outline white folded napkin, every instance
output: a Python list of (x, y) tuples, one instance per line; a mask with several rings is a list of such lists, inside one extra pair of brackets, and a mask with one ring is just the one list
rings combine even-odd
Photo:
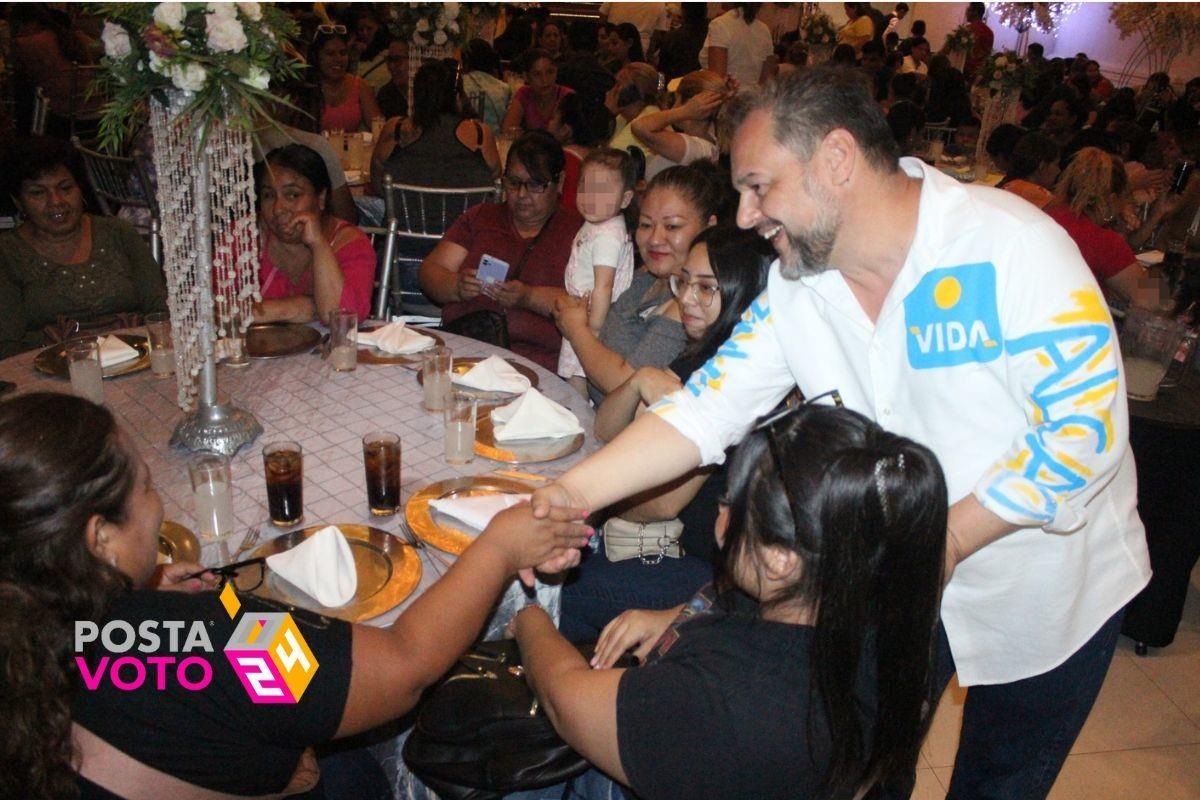
[(518, 394), (532, 387), (529, 379), (516, 370), (511, 364), (498, 356), (493, 355), (481, 361), (464, 374), (453, 377), (453, 384), (483, 391), (497, 391)]
[(377, 348), (385, 353), (394, 354), (412, 354), (428, 348), (436, 344), (434, 339), (410, 329), (402, 320), (388, 324), (369, 332), (358, 332), (358, 339), (359, 344)]
[(116, 336), (110, 335), (100, 337), (99, 342), (100, 359), (102, 367), (107, 367), (140, 357), (139, 351)]
[(480, 531), (487, 527), (493, 517), (502, 511), (530, 498), (530, 494), (490, 494), (430, 500), (430, 506), (441, 513), (448, 515)]
[(1160, 250), (1152, 250), (1137, 254), (1136, 258), (1142, 265), (1152, 266), (1161, 264), (1165, 256), (1164, 252)]
[(362, 171), (356, 170), (345, 170), (344, 173), (348, 184), (355, 184), (363, 181), (363, 175)]
[(357, 573), (353, 557), (348, 542), (337, 527), (331, 525), (322, 529), (299, 545), (287, 551), (267, 557), (266, 564), (270, 569), (327, 608), (335, 608), (346, 604), (353, 598), (357, 589)]
[(494, 425), (494, 437), (497, 442), (532, 439), (559, 438), (575, 435), (584, 432), (576, 416), (566, 408), (542, 395), (537, 389), (530, 388), (511, 404), (494, 409), (491, 414)]

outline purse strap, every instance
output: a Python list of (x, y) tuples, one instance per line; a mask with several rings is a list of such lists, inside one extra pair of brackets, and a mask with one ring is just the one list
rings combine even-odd
[(308, 791), (316, 785), (319, 774), (314, 753), (311, 749), (305, 750), (288, 786), (283, 792), (252, 796), (236, 795), (201, 787), (152, 767), (125, 753), (76, 722), (72, 722), (72, 738), (80, 760), (79, 773), (82, 777), (125, 800), (159, 800), (168, 796), (172, 800), (280, 800), (288, 796)]
[(528, 259), (532, 252), (536, 247), (542, 237), (554, 221), (558, 210), (557, 205), (549, 217), (535, 236), (526, 241), (526, 245), (525, 249), (511, 274), (507, 276), (507, 280), (515, 280), (519, 278)]

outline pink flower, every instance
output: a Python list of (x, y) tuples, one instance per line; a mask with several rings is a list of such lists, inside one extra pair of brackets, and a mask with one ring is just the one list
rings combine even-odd
[(143, 33), (143, 40), (148, 48), (161, 58), (168, 58), (175, 54), (175, 49), (168, 37), (155, 25), (150, 25)]

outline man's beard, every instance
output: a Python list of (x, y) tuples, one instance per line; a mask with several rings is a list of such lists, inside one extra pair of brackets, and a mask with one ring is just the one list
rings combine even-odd
[(784, 231), (788, 244), (787, 252), (780, 255), (780, 273), (786, 279), (792, 280), (819, 274), (830, 269), (829, 259), (841, 225), (841, 215), (830, 197), (805, 177), (805, 191), (816, 203), (818, 209), (815, 220), (797, 236), (784, 227)]

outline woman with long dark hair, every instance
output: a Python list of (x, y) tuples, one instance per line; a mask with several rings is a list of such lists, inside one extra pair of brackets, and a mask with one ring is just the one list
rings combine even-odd
[(1012, 192), (1043, 209), (1054, 200), (1053, 190), (1060, 172), (1059, 161), (1061, 149), (1049, 136), (1038, 131), (1031, 131), (1021, 136), (1012, 150), (1010, 167), (997, 187)]
[[(942, 580), (948, 493), (939, 462), (927, 448), (888, 432), (854, 411), (808, 404), (761, 420), (734, 453), (715, 532), (722, 549), (718, 582), (673, 610), (624, 614), (604, 630), (591, 665), (562, 638), (545, 612), (533, 606), (522, 611), (513, 623), (529, 682), (561, 735), (600, 770), (644, 798), (856, 798), (879, 782), (912, 770), (936, 703), (933, 661)], [(632, 648), (644, 664), (636, 669), (610, 669), (618, 656)], [(583, 780), (589, 798), (597, 781)]]
[(371, 87), (365, 80), (349, 71), (350, 41), (344, 25), (321, 25), (308, 50), (307, 62), (313, 73), (311, 78), (315, 84), (309, 91), (311, 97), (305, 110), (315, 110), (322, 131), (338, 129), (350, 132), (369, 129), (373, 118), (382, 116)]
[[(568, 521), (583, 514), (559, 515), (560, 523), (535, 521), (527, 507), (494, 521), (473, 546), (388, 629), (350, 624), (240, 594), (242, 614), (288, 612), (316, 665), (297, 703), (254, 704), (222, 650), (235, 631), (235, 623), (212, 591), (217, 576), (187, 579), (199, 566), (181, 563), (155, 568), (163, 508), (148, 467), (108, 409), (69, 394), (36, 392), (0, 403), (0, 731), (0, 797), (40, 800), (197, 796), (206, 791), (241, 796), (278, 795), (312, 764), (303, 754), (309, 746), (373, 728), (408, 711), (472, 641), (516, 571), (585, 541), (586, 528)], [(104, 631), (110, 622), (139, 632), (131, 646), (117, 653), (125, 633), (78, 645), (76, 629)], [(125, 684), (140, 671), (114, 663), (139, 661), (145, 681), (126, 689), (104, 667), (111, 662)], [(194, 684), (207, 673), (205, 688), (188, 690), (175, 666), (186, 658), (204, 662), (181, 673)]]
[[(578, 571), (564, 584), (560, 630), (572, 641), (593, 641), (605, 625), (627, 608), (667, 608), (684, 601), (712, 578), (716, 546), (712, 536), (717, 499), (724, 487), (724, 468), (696, 469), (691, 475), (619, 509), (604, 529), (604, 550), (586, 555)], [(679, 387), (712, 358), (726, 341), (748, 307), (766, 288), (767, 268), (775, 253), (757, 232), (721, 225), (706, 229), (693, 240), (686, 261), (668, 283), (680, 306), (684, 332), (690, 344), (670, 364), (643, 366), (604, 399), (597, 410), (596, 435), (610, 441), (648, 407)], [(648, 546), (637, 558), (619, 543), (634, 529)]]

